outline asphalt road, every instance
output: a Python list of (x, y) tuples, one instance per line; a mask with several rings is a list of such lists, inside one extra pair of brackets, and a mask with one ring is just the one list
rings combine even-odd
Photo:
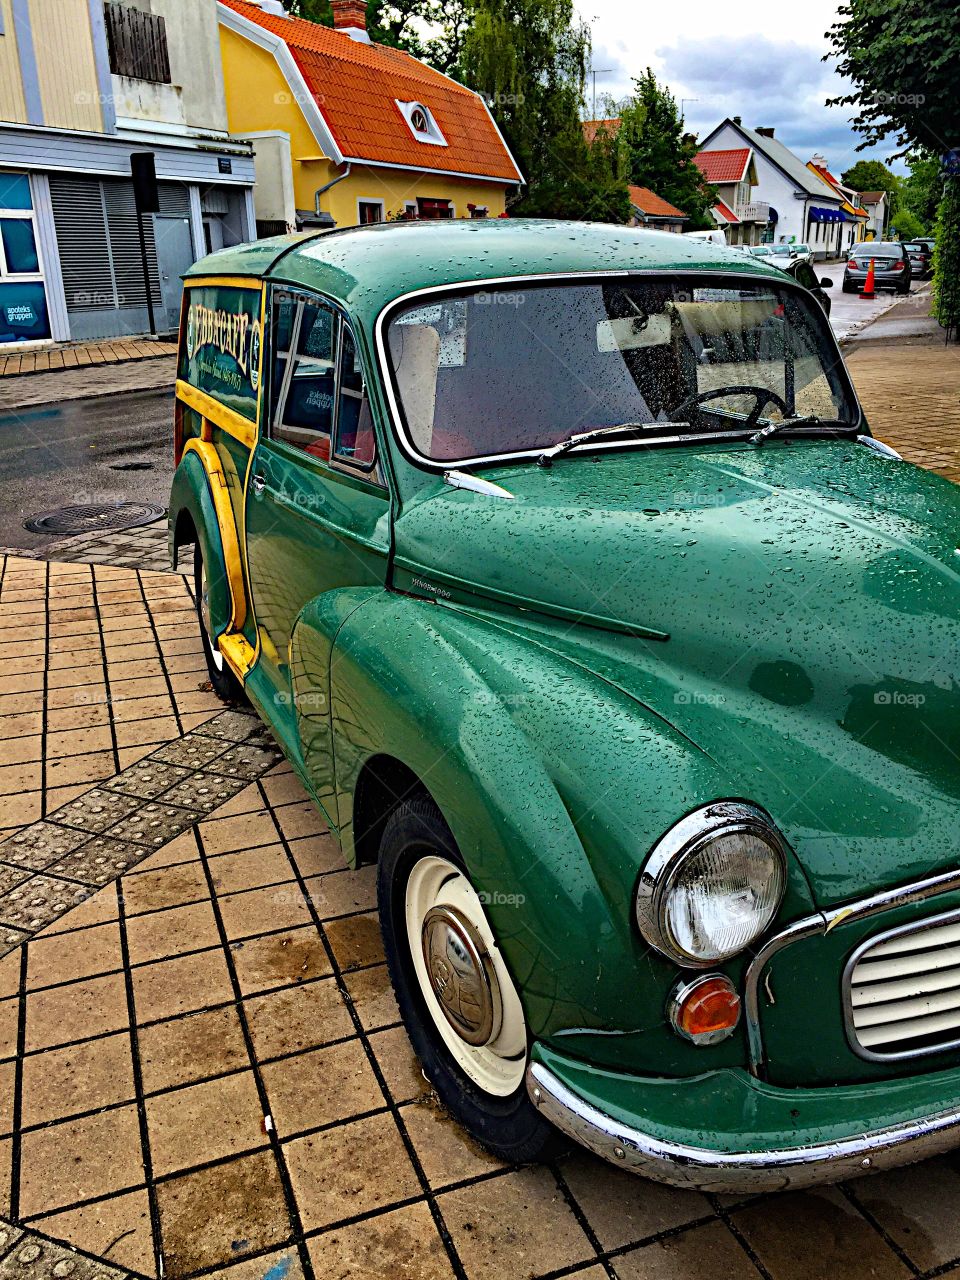
[[(825, 275), (833, 281), (833, 287), (828, 291), (831, 298), (831, 324), (838, 339), (848, 338), (879, 317), (901, 300), (901, 295), (889, 289), (878, 290), (874, 299), (866, 300), (859, 294), (843, 294), (842, 289), (843, 265), (824, 265), (818, 274)], [(911, 297), (923, 289), (929, 290), (929, 281), (914, 280), (911, 286)]]
[[(0, 415), (0, 547), (36, 550), (60, 538), (30, 532), (23, 528), (25, 518), (66, 505), (135, 500), (167, 505), (173, 469), (173, 391), (140, 392), (43, 406)], [(149, 469), (123, 470), (129, 463), (149, 464)]]

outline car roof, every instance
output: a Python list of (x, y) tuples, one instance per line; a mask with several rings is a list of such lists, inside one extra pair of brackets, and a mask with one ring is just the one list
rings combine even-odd
[(725, 247), (677, 234), (615, 225), (540, 219), (480, 219), (389, 222), (267, 239), (219, 251), (196, 262), (183, 278), (260, 276), (315, 289), (345, 303), (357, 313), (375, 317), (384, 306), (405, 294), (444, 285), (525, 276), (641, 270), (700, 271), (760, 275), (782, 280), (782, 274)]
[(875, 253), (879, 250), (898, 251), (904, 247), (901, 241), (887, 242), (864, 241), (853, 246), (853, 252)]

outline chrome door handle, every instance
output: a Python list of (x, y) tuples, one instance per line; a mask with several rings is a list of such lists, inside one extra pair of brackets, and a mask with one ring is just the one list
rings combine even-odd
[(260, 495), (263, 493), (265, 486), (265, 477), (260, 474), (254, 474), (251, 478), (251, 484), (253, 491), (256, 495)]

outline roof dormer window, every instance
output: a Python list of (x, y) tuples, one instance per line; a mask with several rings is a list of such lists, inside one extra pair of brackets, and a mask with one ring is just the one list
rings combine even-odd
[(402, 115), (416, 140), (425, 143), (444, 147), (448, 145), (429, 109), (420, 102), (406, 102), (395, 100)]

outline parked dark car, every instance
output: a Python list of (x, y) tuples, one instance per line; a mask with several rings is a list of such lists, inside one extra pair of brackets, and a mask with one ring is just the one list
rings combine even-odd
[(924, 279), (932, 275), (932, 254), (924, 241), (913, 241), (905, 243), (904, 247), (910, 259), (912, 274), (916, 279)]
[(832, 279), (825, 277), (819, 277), (811, 264), (803, 259), (799, 259), (783, 269), (805, 288), (809, 290), (817, 299), (829, 317), (831, 308), (831, 299), (826, 290), (833, 287)]
[(891, 288), (902, 294), (909, 293), (912, 276), (911, 263), (904, 244), (900, 242), (874, 242), (867, 241), (854, 246), (846, 264), (842, 288), (845, 293), (861, 291), (866, 281), (871, 259), (875, 262), (875, 288)]

